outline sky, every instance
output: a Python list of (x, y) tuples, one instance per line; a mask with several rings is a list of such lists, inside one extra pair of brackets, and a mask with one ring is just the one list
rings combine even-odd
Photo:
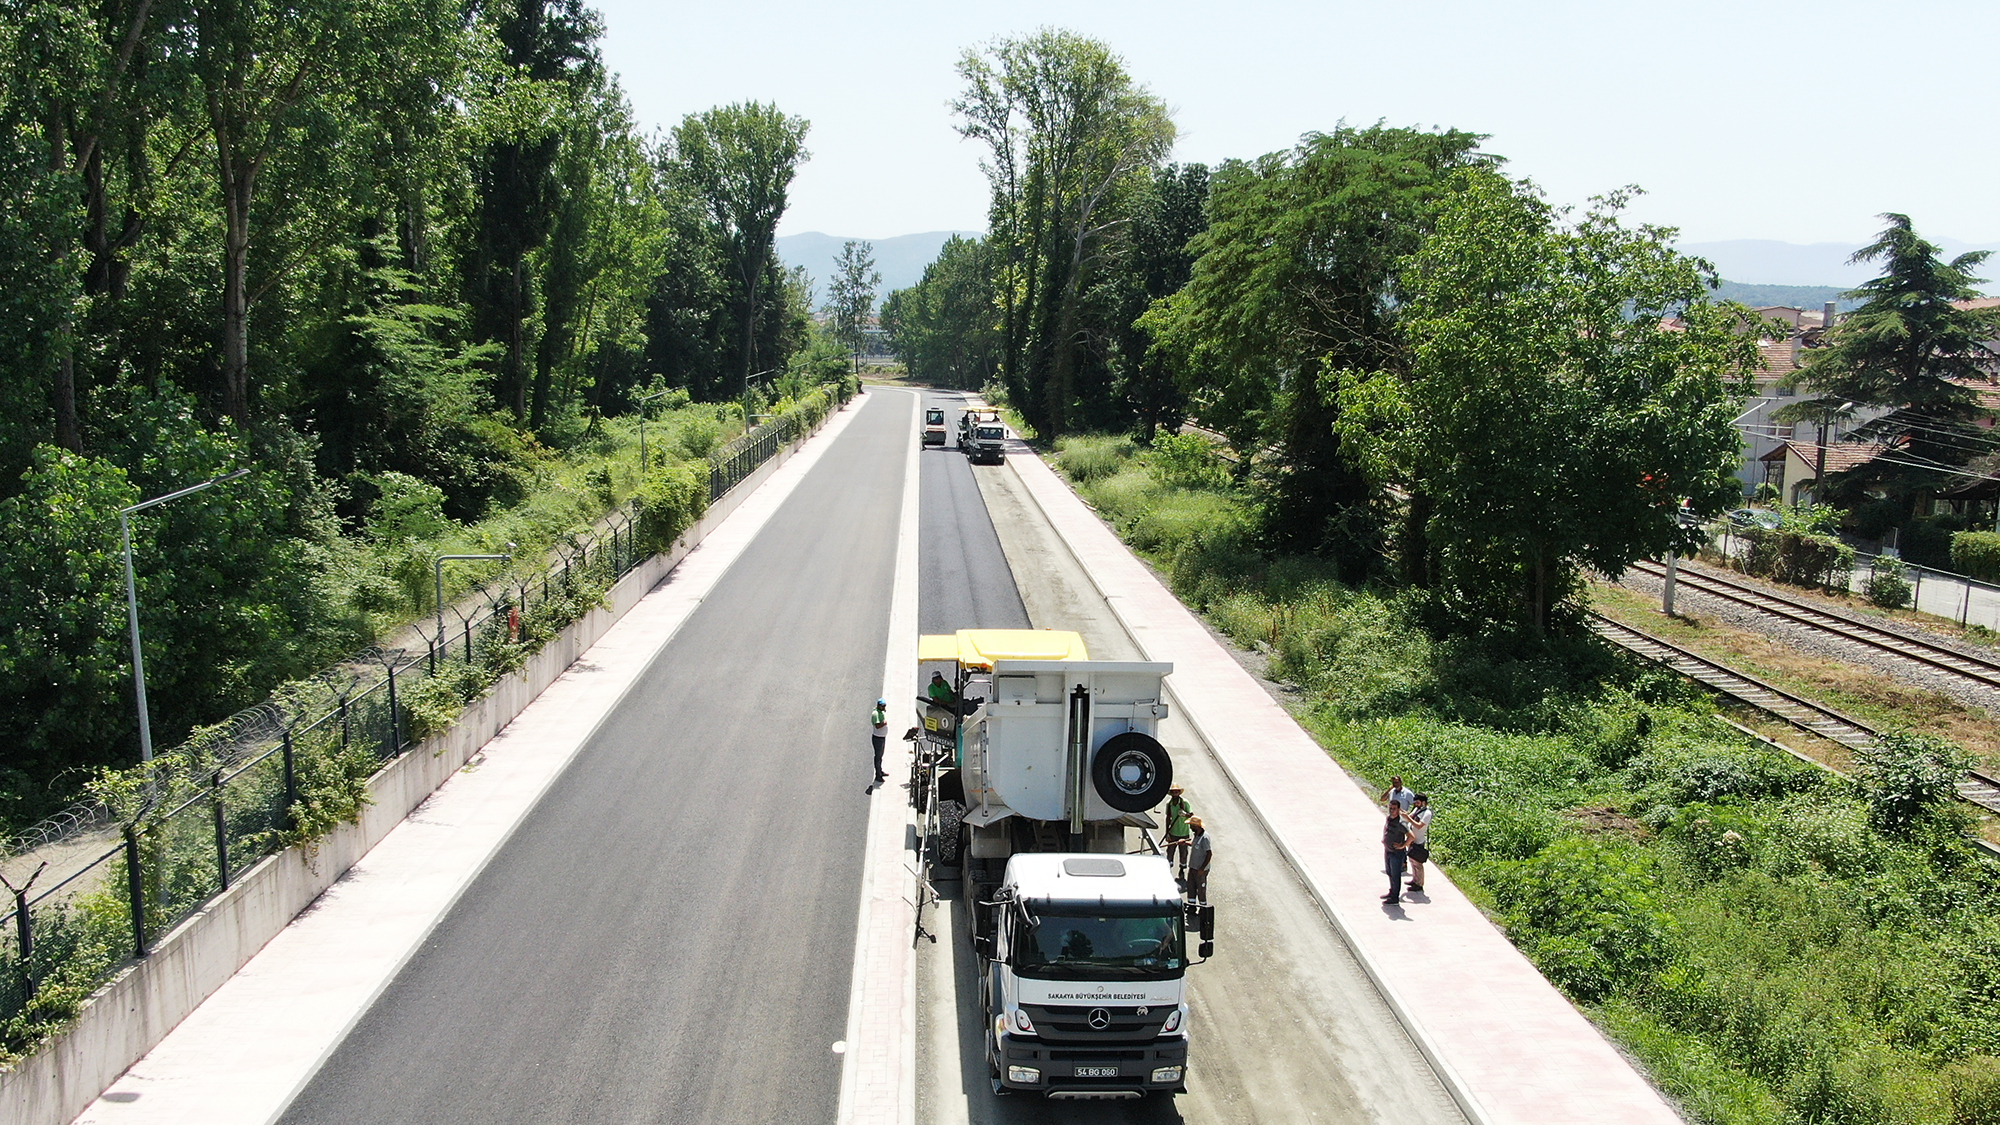
[(780, 234), (814, 231), (870, 239), (923, 231), (985, 228), (987, 195), (978, 146), (955, 135), (949, 103), (960, 87), (953, 66), (964, 48), (1054, 25), (1104, 40), (1172, 111), (1180, 133), (1174, 159), (1211, 163), (1273, 151), (1340, 122), (1454, 127), (1491, 135), (1486, 147), (1565, 205), (1632, 183), (1646, 189), (1631, 216), (1680, 229), (1684, 243), (1761, 238), (1793, 243), (1862, 242), (1879, 229), (1881, 211), (1908, 212), (1922, 234), (1973, 243), (2000, 242), (2000, 147), (1984, 134), (1993, 113), (1986, 74), (2000, 39), (2000, 5), (1981, 0), (1773, 3), (1459, 2), (1216, 0), (1128, 2), (1021, 0), (1008, 4), (870, 3), (655, 4), (641, 0), (596, 0), (606, 24), (603, 54), (620, 78), (642, 126), (662, 129), (709, 106), (754, 98), (810, 120), (809, 160), (795, 180)]

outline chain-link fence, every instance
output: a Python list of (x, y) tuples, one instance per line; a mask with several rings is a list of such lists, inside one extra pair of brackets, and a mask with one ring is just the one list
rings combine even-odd
[[(130, 789), (71, 810), (0, 846), (0, 880), (11, 900), (0, 909), (0, 1062), (46, 1033), (129, 957), (144, 956), (163, 936), (267, 855), (293, 843), (311, 841), (358, 812), (368, 779), (382, 764), (453, 723), (466, 704), (599, 602), (613, 584), (644, 558), (632, 512), (621, 510), (556, 549), (554, 563), (534, 577), (506, 577), (441, 610), (440, 618), (414, 626), (421, 645), (364, 652), (318, 678), (202, 731), (154, 760), (150, 769), (125, 773)], [(709, 460), (709, 497), (717, 500), (849, 397), (845, 388), (810, 398), (716, 451)]]

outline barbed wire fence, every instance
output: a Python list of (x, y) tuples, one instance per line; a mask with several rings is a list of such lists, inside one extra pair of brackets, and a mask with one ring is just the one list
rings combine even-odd
[[(363, 786), (377, 769), (451, 724), (463, 706), (601, 600), (615, 582), (643, 560), (636, 511), (627, 506), (557, 545), (548, 564), (529, 576), (511, 572), (474, 585), (474, 594), (440, 607), (441, 627), (422, 619), (403, 634), (421, 643), (372, 647), (206, 729), (158, 756), (132, 792), (80, 803), (0, 843), (0, 883), (10, 901), (0, 904), (0, 1058), (27, 1048), (131, 957), (144, 957), (162, 937), (269, 854), (325, 828), (313, 794)], [(846, 387), (762, 423), (708, 456), (708, 501), (718, 500), (850, 397)]]

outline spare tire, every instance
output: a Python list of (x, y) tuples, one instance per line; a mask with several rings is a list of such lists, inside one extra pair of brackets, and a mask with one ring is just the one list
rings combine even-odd
[(1121, 812), (1136, 813), (1153, 808), (1166, 798), (1173, 778), (1171, 759), (1165, 748), (1155, 739), (1144, 733), (1129, 731), (1112, 737), (1099, 748), (1092, 763), (1092, 780), (1097, 792), (1107, 805)]

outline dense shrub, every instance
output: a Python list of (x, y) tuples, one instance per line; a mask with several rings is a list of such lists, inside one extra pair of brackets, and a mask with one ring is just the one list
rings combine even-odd
[(1844, 588), (1854, 563), (1854, 550), (1830, 535), (1781, 529), (1775, 530), (1748, 528), (1739, 533), (1751, 547), (1742, 560), (1747, 573), (1798, 586), (1829, 589)]
[(1938, 823), (1946, 812), (1956, 813), (1954, 801), (1957, 784), (1971, 764), (1971, 757), (1960, 747), (1935, 737), (1903, 732), (1885, 732), (1873, 743), (1854, 750), (1858, 766), (1855, 776), (1857, 786), (1868, 806), (1871, 825), (1887, 835), (1908, 837), (1927, 829), (1963, 830), (1953, 817), (1944, 817), (1945, 824)]
[(1737, 743), (1660, 740), (1630, 764), (1630, 781), (1653, 801), (1670, 806), (1707, 803), (1728, 800), (1746, 801), (1776, 798), (1813, 788), (1821, 780), (1818, 771), (1785, 755)]
[(1731, 872), (1748, 868), (1757, 859), (1764, 832), (1764, 821), (1749, 810), (1738, 806), (1723, 806), (1698, 803), (1684, 806), (1674, 812), (1664, 827), (1663, 836), (1675, 845), (1686, 868), (1704, 881), (1713, 881)]
[(1909, 604), (1913, 591), (1905, 566), (1897, 559), (1878, 556), (1872, 565), (1865, 589), (1866, 598), (1874, 605), (1886, 608), (1901, 608)]
[(1225, 485), (1228, 478), (1227, 468), (1218, 455), (1213, 443), (1201, 435), (1192, 433), (1161, 433), (1156, 436), (1147, 459), (1156, 476), (1164, 483), (1175, 488), (1192, 489), (1216, 489)]
[(1984, 531), (1962, 531), (1952, 535), (1950, 552), (1952, 570), (1990, 582), (2000, 582), (2000, 533)]
[(1962, 1060), (1948, 1068), (1946, 1075), (1952, 1108), (1951, 1125), (2000, 1125), (2000, 1059), (1989, 1055), (1981, 1055)]
[(665, 465), (648, 473), (634, 499), (636, 540), (641, 551), (649, 553), (665, 550), (706, 511), (709, 485), (706, 461)]
[(1671, 959), (1676, 924), (1664, 906), (1660, 878), (1646, 852), (1629, 844), (1570, 837), (1555, 841), (1529, 859), (1496, 870), (1492, 887), (1509, 929), (1550, 979), (1585, 1003), (1600, 1000), (1616, 989), (1642, 983)]

